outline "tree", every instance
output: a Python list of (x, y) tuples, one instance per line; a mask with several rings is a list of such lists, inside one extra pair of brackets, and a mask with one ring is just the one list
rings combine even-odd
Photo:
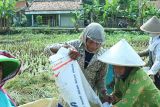
[(97, 22), (101, 24), (103, 24), (103, 11), (104, 13), (103, 7), (104, 6), (100, 5), (100, 1), (98, 0), (92, 0), (92, 3), (88, 4), (85, 4), (83, 5), (84, 9), (84, 18), (85, 22), (87, 20), (90, 22)]
[(0, 0), (0, 28), (5, 30), (10, 26), (12, 19), (13, 15), (14, 17), (15, 11), (14, 12), (15, 5), (15, 0)]
[(110, 21), (114, 23), (115, 23), (115, 19), (118, 15), (120, 11), (119, 8), (120, 8), (119, 1), (120, 0), (106, 0), (106, 2), (104, 6), (103, 5), (104, 10), (103, 8), (104, 11), (103, 18), (105, 25), (105, 26), (110, 23)]
[(123, 18), (127, 21), (125, 22), (129, 21), (127, 22), (132, 22), (132, 27), (138, 27), (142, 25), (144, 19), (145, 19), (154, 15), (155, 15), (159, 16), (160, 14), (158, 10), (159, 9), (156, 9), (154, 5), (149, 2), (151, 1), (145, 0), (110, 0), (112, 1), (106, 0), (106, 2), (104, 8), (104, 18), (102, 19), (106, 20), (107, 23), (108, 19), (113, 20), (112, 22), (115, 22), (115, 19), (119, 17), (119, 18)]
[(72, 13), (74, 17), (74, 18), (71, 19), (74, 24), (75, 31), (78, 32), (79, 32), (79, 29), (80, 25), (79, 27), (80, 21), (84, 20), (82, 13), (80, 11), (76, 11)]

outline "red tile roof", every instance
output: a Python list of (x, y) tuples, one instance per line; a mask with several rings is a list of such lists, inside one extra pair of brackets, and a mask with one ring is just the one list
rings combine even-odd
[(17, 2), (15, 7), (17, 8), (15, 9), (20, 9), (26, 7), (26, 1), (21, 1)]
[(76, 10), (80, 8), (80, 2), (68, 1), (55, 1), (53, 2), (34, 2), (32, 3), (27, 11), (63, 11)]

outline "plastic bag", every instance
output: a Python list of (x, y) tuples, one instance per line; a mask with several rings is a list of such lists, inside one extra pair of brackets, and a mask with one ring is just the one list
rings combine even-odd
[(59, 88), (59, 91), (64, 100), (68, 103), (70, 107), (103, 107), (103, 106), (99, 98), (95, 93), (86, 79), (79, 65), (76, 60), (72, 60), (68, 55), (69, 51), (70, 50), (65, 48), (61, 47), (57, 53), (57, 54), (51, 56), (49, 59), (50, 60), (52, 69), (54, 73), (56, 84)]

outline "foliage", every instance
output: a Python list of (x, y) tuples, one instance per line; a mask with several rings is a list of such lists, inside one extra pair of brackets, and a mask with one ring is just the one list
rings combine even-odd
[(137, 26), (139, 27), (142, 23), (143, 25), (143, 19), (149, 18), (153, 16), (154, 15), (158, 15), (158, 9), (152, 4), (147, 0), (141, 0), (143, 1), (135, 0), (128, 0), (130, 4), (128, 6), (128, 11), (126, 12), (127, 14), (126, 13), (127, 18), (128, 18), (135, 21), (136, 23), (135, 22), (136, 26)]
[(38, 25), (41, 25), (42, 23), (42, 16), (38, 15), (37, 17), (36, 15), (36, 21)]
[(5, 24), (1, 25), (0, 26), (2, 27), (6, 27), (7, 23), (11, 24), (8, 22), (11, 22), (11, 18), (14, 16), (15, 10), (14, 12), (15, 4), (15, 0), (1, 0), (0, 3), (0, 21), (6, 21)]
[(72, 17), (72, 22), (74, 23), (75, 31), (78, 32), (79, 32), (79, 24), (81, 23), (78, 23), (84, 19), (82, 13), (77, 11), (76, 11), (73, 13), (74, 17), (73, 19)]
[(118, 0), (110, 0), (112, 1), (106, 0), (106, 2), (103, 8), (104, 8), (103, 18), (105, 23), (106, 26), (106, 24), (109, 20), (110, 18), (113, 22), (115, 18), (116, 17), (119, 10), (119, 7)]
[(15, 27), (16, 25), (16, 27), (18, 26), (25, 27), (27, 24), (27, 17), (23, 14), (22, 13), (21, 18), (17, 17), (14, 17), (13, 21), (13, 25), (11, 25)]
[(3, 17), (8, 18), (14, 15), (14, 13), (15, 1), (13, 0), (1, 0), (0, 3), (0, 17)]
[(143, 18), (147, 18), (146, 19), (151, 17), (155, 15), (158, 17), (160, 17), (160, 11), (152, 4), (147, 2), (143, 2), (141, 5), (141, 9), (142, 7), (141, 12), (141, 16), (140, 16), (143, 20)]
[(88, 20), (90, 22), (97, 22), (101, 24), (103, 24), (103, 17), (100, 16), (102, 16), (104, 11), (103, 10), (103, 6), (99, 4), (99, 0), (93, 0), (93, 3), (91, 4), (85, 4), (83, 5), (84, 11), (84, 20)]
[(21, 74), (8, 82), (5, 86), (5, 87), (7, 90), (11, 95), (13, 99), (17, 99), (15, 100), (18, 105), (24, 104), (29, 102), (37, 100), (41, 98), (52, 98), (54, 95), (54, 98), (58, 98), (58, 92), (56, 88), (54, 83), (54, 79), (50, 76), (53, 75), (49, 72), (36, 72), (34, 75), (30, 73), (26, 72), (25, 72)]
[(105, 12), (103, 16), (104, 18), (102, 19), (109, 21), (107, 20), (111, 18), (114, 22), (114, 18), (120, 17), (122, 18), (126, 18), (126, 21), (131, 21), (135, 22), (133, 26), (139, 27), (143, 22), (143, 19), (145, 19), (154, 15), (158, 15), (159, 16), (160, 14), (158, 10), (158, 9), (154, 8), (156, 7), (154, 6), (150, 3), (149, 2), (148, 0), (111, 0), (113, 1), (106, 0), (106, 5), (105, 3), (104, 10)]
[(110, 0), (112, 1), (106, 0), (106, 4), (104, 6), (105, 14), (104, 12), (104, 17), (110, 17), (116, 15), (119, 9), (119, 7), (118, 0)]
[(27, 25), (27, 18), (23, 13), (22, 15), (22, 19), (20, 23), (21, 23), (21, 27), (22, 25), (23, 27)]

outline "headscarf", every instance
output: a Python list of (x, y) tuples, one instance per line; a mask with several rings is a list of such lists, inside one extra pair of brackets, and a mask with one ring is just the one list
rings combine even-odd
[(80, 37), (80, 38), (85, 45), (86, 45), (86, 39), (88, 38), (98, 43), (103, 44), (104, 44), (105, 40), (105, 36), (104, 29), (99, 23), (92, 22), (94, 23), (89, 24), (83, 31)]

